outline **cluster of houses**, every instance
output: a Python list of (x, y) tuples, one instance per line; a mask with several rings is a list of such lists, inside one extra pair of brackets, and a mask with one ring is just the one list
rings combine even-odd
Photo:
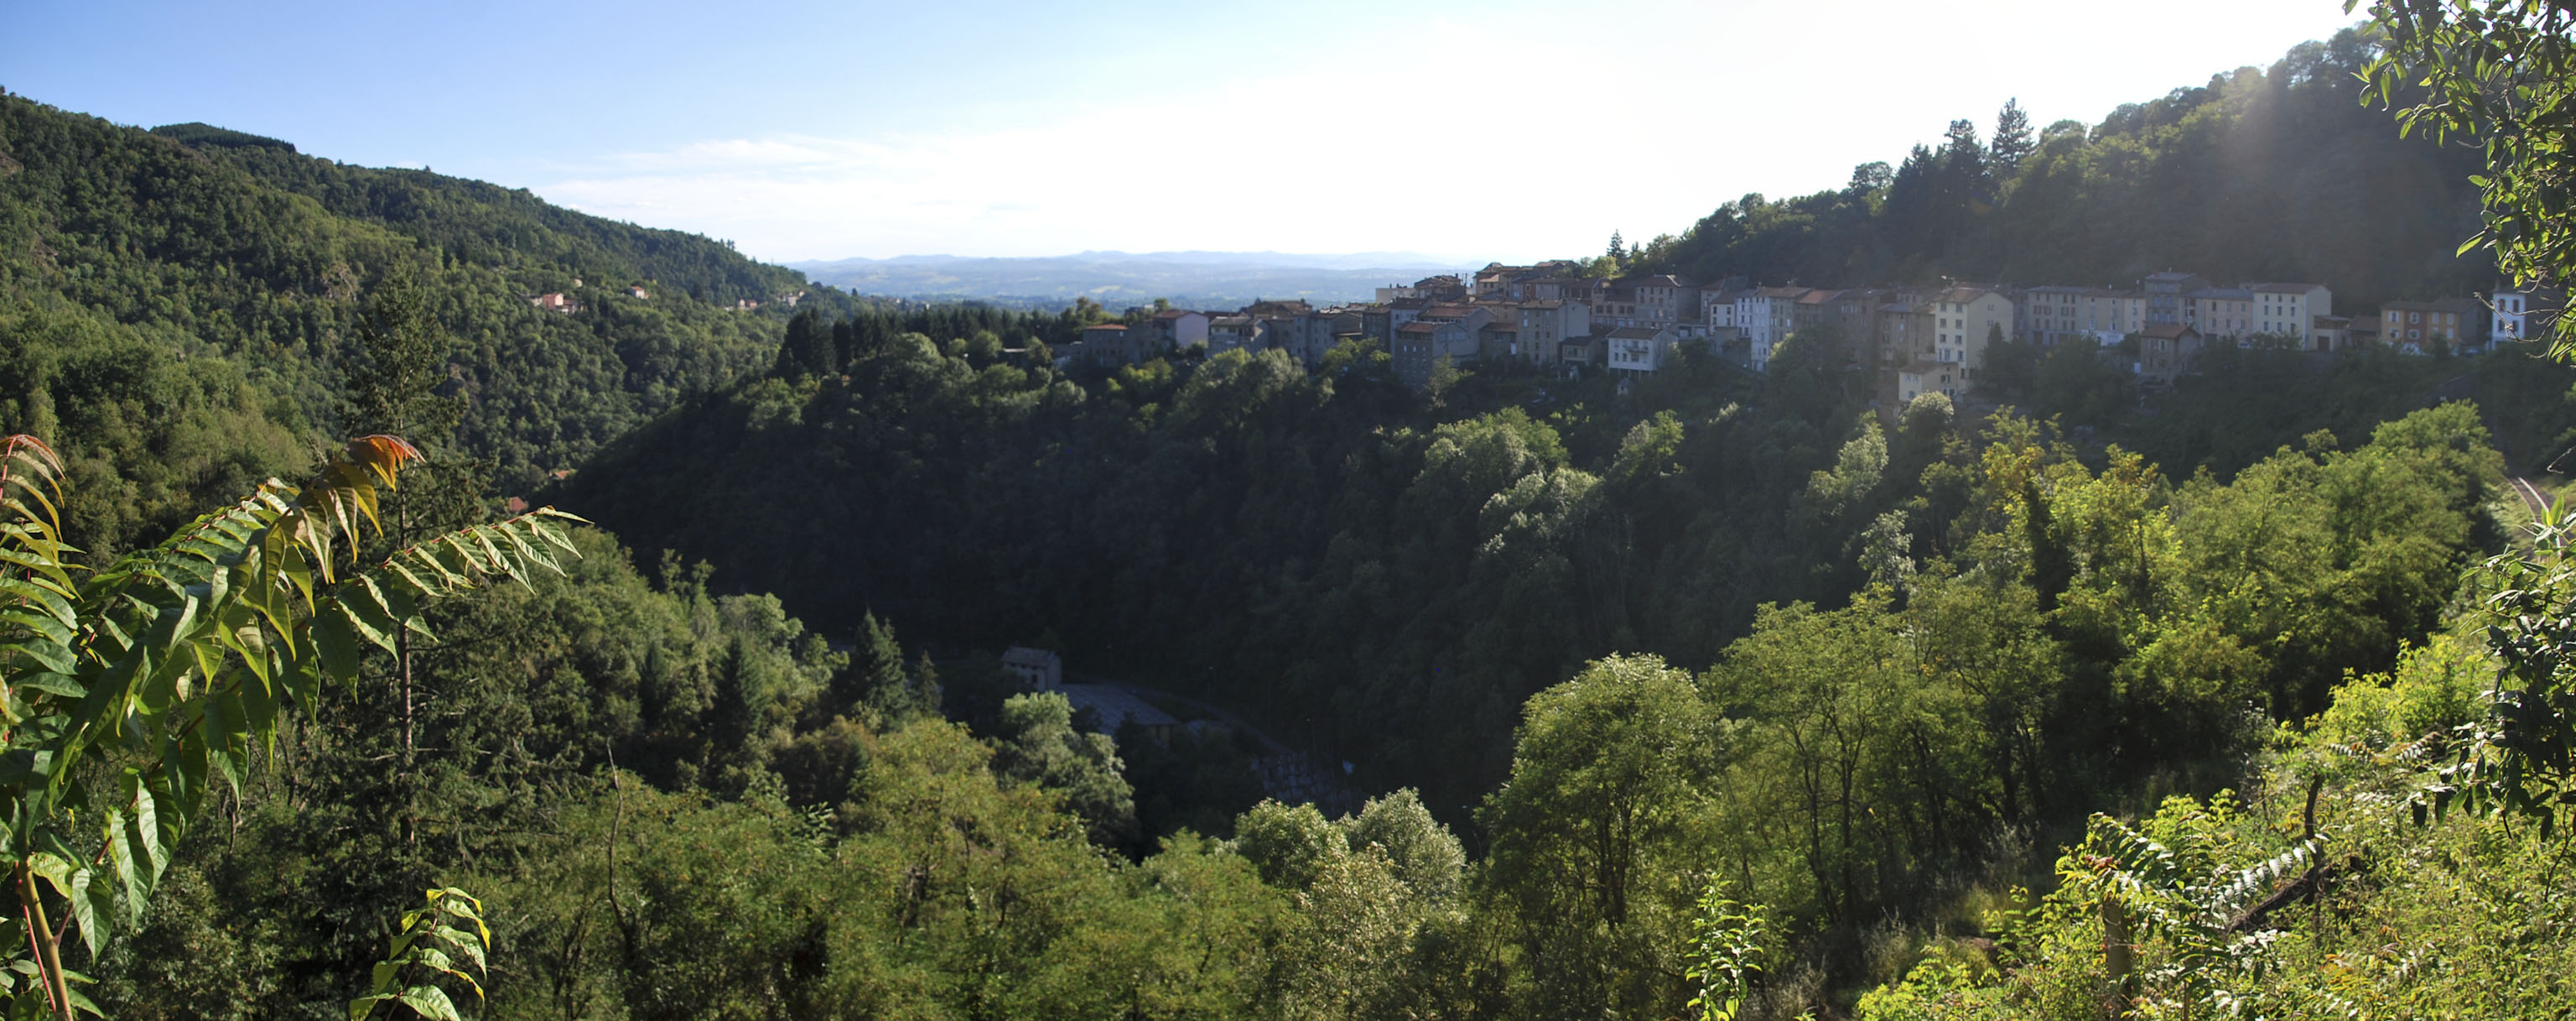
[[(568, 314), (579, 311), (584, 307), (579, 300), (560, 292), (549, 292), (540, 294), (527, 294), (522, 296), (539, 310)], [(640, 285), (630, 285), (621, 289), (627, 296), (636, 300), (650, 300), (650, 291)], [(735, 311), (752, 311), (762, 306), (761, 300), (737, 299), (730, 308)], [(799, 290), (778, 295), (776, 299), (793, 308), (807, 293)], [(573, 278), (571, 287), (578, 289), (585, 285), (580, 278)]]
[(2323, 353), (2381, 344), (2406, 353), (2469, 352), (2531, 336), (2560, 303), (2551, 296), (2501, 289), (2490, 297), (2388, 302), (2372, 314), (2337, 316), (2329, 288), (2317, 283), (2245, 283), (2227, 287), (2190, 272), (2156, 272), (2129, 288), (1948, 283), (1936, 288), (1821, 288), (1755, 285), (1741, 278), (1700, 284), (1669, 274), (1587, 279), (1573, 261), (1524, 266), (1492, 264), (1469, 276), (1444, 275), (1378, 289), (1372, 302), (1319, 308), (1300, 300), (1261, 300), (1232, 313), (1169, 309), (1089, 328), (1061, 358), (1124, 365), (1170, 351), (1203, 345), (1208, 351), (1279, 349), (1312, 367), (1344, 339), (1372, 340), (1391, 354), (1395, 375), (1416, 388), (1427, 387), (1440, 363), (1516, 361), (1577, 374), (1593, 370), (1638, 377), (1668, 366), (1685, 343), (1701, 342), (1743, 367), (1761, 373), (1793, 333), (1829, 325), (1894, 374), (1899, 403), (1936, 391), (1955, 397), (1979, 378), (1987, 343), (2008, 338), (2047, 347), (2080, 342), (2106, 349), (2149, 385), (2167, 384), (2210, 344), (2263, 345)]

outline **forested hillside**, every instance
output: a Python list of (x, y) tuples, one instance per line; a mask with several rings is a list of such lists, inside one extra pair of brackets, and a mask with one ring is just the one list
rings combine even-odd
[(2340, 309), (2375, 307), (2384, 300), (2460, 295), (2496, 287), (2494, 260), (2483, 250), (2455, 257), (2458, 243), (2478, 228), (2477, 149), (2424, 137), (2400, 138), (2383, 111), (2364, 107), (2359, 73), (2378, 52), (2371, 36), (2348, 28), (2327, 42), (2300, 44), (2267, 69), (2241, 68), (2151, 101), (2122, 106), (2094, 126), (2066, 120), (2038, 128), (2014, 105), (1982, 137), (1976, 120), (1953, 121), (1937, 146), (1918, 145), (1899, 162), (1864, 164), (1844, 187), (1786, 199), (1750, 195), (1728, 203), (1686, 231), (1646, 246), (1644, 266), (1706, 280), (1741, 274), (1763, 281), (1838, 286), (1954, 279), (2126, 287), (2145, 274), (2177, 267), (2225, 281), (2315, 281), (2333, 288)]
[[(336, 433), (336, 400), (353, 362), (367, 299), (393, 274), (413, 280), (453, 341), (445, 357), (448, 391), (466, 401), (458, 452), (488, 460), (499, 492), (523, 492), (690, 394), (768, 366), (786, 314), (779, 296), (806, 289), (800, 274), (752, 262), (705, 238), (619, 224), (552, 207), (523, 192), (416, 171), (364, 169), (297, 154), (284, 143), (192, 125), (152, 134), (7, 95), (0, 103), (0, 340), (19, 354), (6, 360), (5, 428), (54, 438), (83, 480), (74, 533), (83, 543), (112, 550), (266, 474), (293, 474), (320, 437)], [(568, 314), (537, 309), (527, 298), (562, 292), (582, 307)], [(817, 288), (805, 300), (845, 308)], [(767, 303), (755, 312), (733, 309), (743, 299)], [(102, 503), (94, 498), (121, 488), (131, 495)]]
[[(2576, 438), (2570, 369), (2511, 350), (2474, 359), (2224, 350), (2149, 398), (2090, 352), (2002, 350), (1978, 412), (1937, 395), (1885, 409), (1856, 338), (1802, 331), (1757, 376), (1699, 347), (1630, 382), (1488, 365), (1416, 394), (1358, 341), (1308, 371), (1275, 350), (1059, 369), (1047, 351), (1099, 315), (775, 301), (801, 284), (703, 239), (600, 222), (488, 185), (305, 157), (286, 143), (194, 124), (142, 132), (0, 97), (0, 429), (35, 434), (0, 448), (0, 768), (19, 911), (0, 922), (0, 983), (18, 1016), (69, 1016), (74, 987), (116, 1018), (368, 1017), (367, 992), (417, 982), (488, 1018), (1258, 1018), (2538, 1016), (2570, 996), (2564, 691), (2571, 534), (2504, 488)], [(2080, 132), (2053, 129), (2011, 170), (1924, 206), (1927, 174), (1994, 149), (1966, 141), (1852, 192), (1730, 211), (1645, 257), (1696, 272), (1932, 274), (2035, 266), (2129, 272), (2121, 250), (2254, 277), (2334, 274), (2262, 253), (2328, 252), (2393, 288), (2458, 215), (2354, 254), (2296, 161), (2248, 165), (2243, 200), (2302, 208), (2228, 236), (2188, 198), (2272, 116), (2290, 141), (2426, 161), (2372, 179), (2374, 201), (2456, 199), (2442, 152), (2370, 141), (2333, 71), (2363, 57), (2353, 36)], [(1367, 798), (1346, 815), (1261, 799), (1246, 760), (1270, 748), (1224, 726), (1099, 734), (1061, 693), (1028, 691), (989, 654), (1034, 641), (1088, 670), (1204, 699), (1348, 770)], [(479, 896), (491, 951), (378, 964), (423, 889)], [(526, 516), (492, 530), (510, 495), (592, 518), (551, 548)], [(309, 480), (332, 524), (280, 486), (208, 518), (270, 476)], [(326, 436), (404, 434), (431, 455), (376, 437), (316, 470)], [(1905, 227), (1928, 209), (1971, 218), (1964, 233)]]
[[(624, 439), (555, 494), (632, 539), (718, 564), (721, 585), (777, 593), (806, 617), (840, 630), (870, 611), (948, 650), (994, 648), (1054, 633), (1079, 663), (1232, 703), (1362, 766), (1373, 787), (1420, 786), (1451, 819), (1508, 771), (1511, 728), (1525, 698), (1597, 656), (1631, 650), (1704, 666), (1755, 625), (1761, 605), (1803, 600), (1838, 607), (1867, 585), (1966, 569), (2004, 504), (2038, 498), (1990, 477), (1995, 444), (2129, 478), (2136, 507), (2166, 514), (2276, 515), (2275, 496), (2219, 499), (2255, 483), (2236, 470), (2300, 477), (2358, 453), (2378, 421), (2424, 403), (2432, 363), (2393, 355), (2350, 359), (2308, 412), (2260, 422), (2204, 408), (2194, 420), (2250, 454), (2225, 477), (2162, 472), (2096, 437), (2082, 450), (2045, 423), (2016, 415), (1958, 422), (1945, 400), (1919, 403), (1889, 428), (1864, 409), (1869, 385), (1833, 337), (1811, 334), (1763, 378), (1702, 355), (1619, 396), (1615, 385), (1485, 373), (1428, 411), (1356, 348), (1318, 377), (1275, 354), (1227, 354), (1181, 371), (1160, 362), (1084, 380), (1012, 364), (997, 345), (930, 340), (928, 320), (873, 319), (839, 331), (864, 341), (835, 372), (788, 371), (699, 404)], [(2313, 509), (2295, 513), (2340, 537), (2325, 559), (2266, 583), (2261, 613), (2222, 627), (2263, 657), (2243, 678), (2282, 719), (2314, 712), (2341, 671), (2387, 669), (2399, 642), (2430, 627), (2460, 557), (2495, 541), (2476, 496), (2498, 473), (2460, 463), (2445, 486), (2456, 524), (2383, 529)], [(2539, 413), (2565, 427), (2564, 374), (2521, 359), (2494, 364), (2499, 399), (2521, 373), (2545, 376)], [(2133, 637), (2083, 646), (2106, 676), (2155, 641)], [(2485, 450), (2487, 427), (2461, 405), (2438, 446)], [(2379, 543), (2413, 543), (2447, 537), (2391, 562)], [(2144, 757), (2105, 776), (2178, 757), (2132, 745)], [(2241, 400), (2230, 382), (2212, 383), (2211, 404)], [(2303, 623), (2269, 616), (2290, 603), (2309, 607)]]

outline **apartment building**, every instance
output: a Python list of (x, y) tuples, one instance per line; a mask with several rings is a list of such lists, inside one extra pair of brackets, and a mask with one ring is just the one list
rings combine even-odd
[(2252, 334), (2288, 339), (2297, 350), (2332, 351), (2331, 338), (2321, 338), (2318, 329), (2318, 319), (2333, 316), (2332, 292), (2320, 283), (2258, 283), (2247, 285), (2254, 299)]
[(1974, 382), (1983, 363), (1986, 345), (1996, 338), (2010, 338), (2016, 333), (2014, 304), (1998, 291), (1976, 287), (1953, 287), (1931, 297), (1934, 320), (1933, 361), (1961, 365), (1963, 381)]
[(2380, 335), (2383, 342), (2405, 353), (2428, 354), (2440, 349), (2458, 350), (2464, 339), (2480, 342), (2492, 333), (2484, 319), (2485, 305), (2473, 299), (2451, 297), (2428, 301), (2393, 301), (2381, 306)]
[(1742, 292), (1734, 299), (1736, 327), (1748, 342), (1749, 365), (1756, 371), (1766, 371), (1774, 347), (1794, 331), (1797, 302), (1811, 289), (1800, 287), (1761, 287)]

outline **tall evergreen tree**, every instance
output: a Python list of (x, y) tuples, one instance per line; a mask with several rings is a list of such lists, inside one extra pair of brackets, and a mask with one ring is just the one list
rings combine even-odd
[(818, 310), (806, 309), (791, 319), (777, 357), (776, 374), (787, 377), (830, 374), (839, 371), (833, 335), (821, 325)]
[(2017, 98), (2008, 99), (1998, 114), (1994, 135), (1989, 147), (1991, 173), (1999, 180), (2010, 180), (2017, 172), (2022, 161), (2035, 147), (2033, 132), (2028, 116), (2018, 105)]

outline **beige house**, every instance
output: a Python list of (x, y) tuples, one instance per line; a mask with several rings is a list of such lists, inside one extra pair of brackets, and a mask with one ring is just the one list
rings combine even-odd
[(1993, 289), (1954, 286), (1934, 296), (1932, 300), (1934, 321), (1933, 361), (1962, 365), (1962, 383), (1973, 383), (1983, 362), (1985, 346), (1995, 337), (2009, 338), (2015, 335), (2015, 307), (2009, 299)]
[(2253, 297), (2251, 334), (2290, 339), (2297, 350), (2326, 351), (2335, 349), (2331, 338), (2320, 338), (2316, 321), (2333, 315), (2331, 291), (2320, 283), (2259, 283), (2247, 286)]
[(2205, 338), (2197, 329), (2187, 324), (2171, 323), (2151, 324), (2139, 333), (2139, 356), (2132, 370), (2145, 382), (2155, 385), (2166, 385), (2188, 368), (2203, 346)]
[(2253, 333), (2255, 297), (2251, 290), (2240, 288), (2203, 288), (2184, 295), (2184, 324), (2193, 326), (2211, 341), (2241, 342)]
[(2444, 298), (2433, 301), (2394, 301), (2382, 306), (2380, 321), (2381, 341), (2408, 354), (2430, 354), (2443, 344), (2457, 350), (2464, 338), (2484, 339), (2490, 332), (2483, 320), (2484, 305), (2470, 298)]
[(2075, 340), (2106, 346), (2114, 345), (2127, 335), (2144, 328), (2145, 303), (2140, 293), (2102, 288), (2051, 285), (2027, 289), (2017, 311), (2023, 337), (2042, 347)]
[(1941, 393), (1955, 400), (1963, 383), (1959, 364), (1925, 361), (1913, 361), (1898, 369), (1898, 407), (1901, 409), (1926, 393)]

